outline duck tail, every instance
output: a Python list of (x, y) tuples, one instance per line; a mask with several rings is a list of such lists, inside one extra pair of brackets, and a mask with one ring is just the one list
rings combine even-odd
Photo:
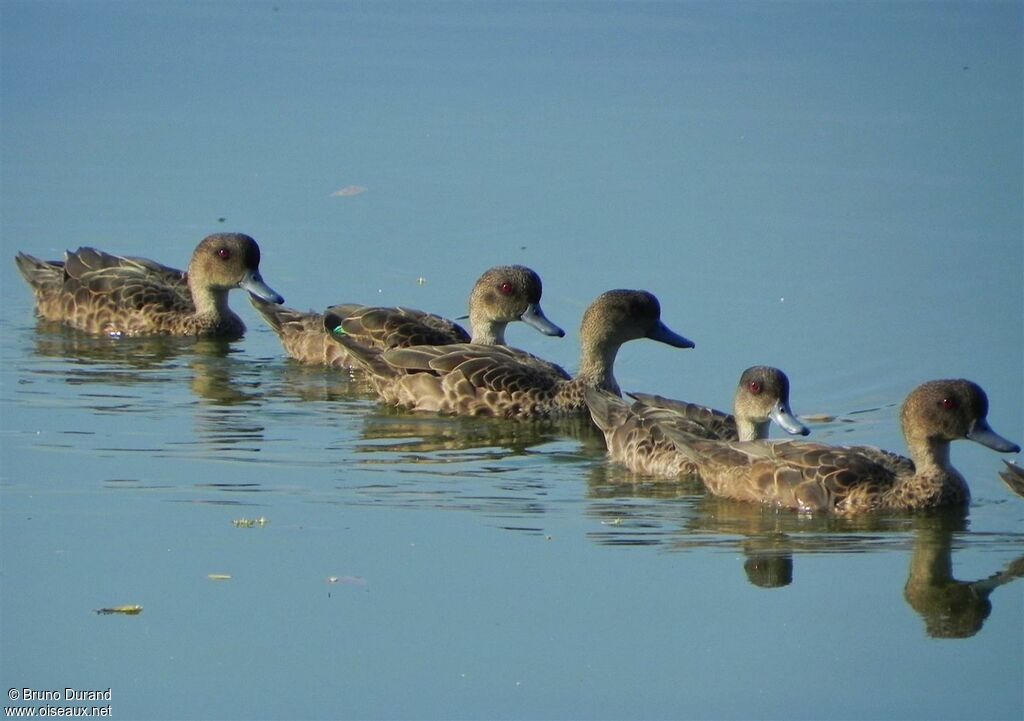
[(591, 387), (584, 390), (584, 397), (594, 423), (602, 431), (608, 433), (621, 425), (629, 412), (629, 405), (617, 395), (601, 389)]
[(999, 475), (1008, 488), (1018, 496), (1024, 497), (1024, 468), (1005, 460), (1006, 469), (1001, 471)]
[(281, 336), (286, 326), (290, 323), (300, 322), (302, 316), (308, 315), (275, 303), (269, 302), (249, 293), (249, 300), (252, 305), (277, 335)]
[(355, 365), (375, 376), (382, 378), (391, 378), (397, 376), (397, 371), (384, 360), (380, 349), (366, 346), (359, 343), (346, 333), (343, 326), (346, 317), (329, 309), (324, 315), (323, 322), (324, 328), (331, 340), (344, 348), (347, 353), (348, 359)]
[(19, 271), (29, 285), (38, 290), (52, 290), (59, 289), (63, 282), (64, 270), (64, 261), (44, 261), (20, 251), (14, 258)]

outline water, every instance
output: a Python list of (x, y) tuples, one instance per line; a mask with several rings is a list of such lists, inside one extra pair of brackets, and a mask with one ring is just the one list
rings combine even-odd
[[(1024, 440), (1024, 361), (1021, 11), (1020, 4), (130, 4), (5, 2), (0, 7), (2, 250), (57, 258), (64, 248), (88, 244), (181, 266), (205, 233), (239, 229), (261, 241), (264, 278), (296, 308), (378, 300), (459, 316), (476, 275), (493, 263), (525, 262), (545, 278), (544, 310), (570, 333), (563, 340), (512, 327), (509, 341), (573, 369), (581, 310), (608, 287), (645, 287), (660, 296), (666, 323), (698, 344), (691, 352), (639, 341), (622, 349), (616, 368), (621, 386), (726, 407), (741, 369), (761, 362), (789, 372), (796, 413), (836, 416), (811, 425), (816, 440), (903, 448), (894, 416), (905, 393), (923, 379), (967, 376), (989, 391), (992, 427), (1013, 441)], [(357, 377), (294, 365), (239, 293), (231, 301), (250, 327), (239, 343), (94, 339), (33, 320), (29, 293), (9, 260), (0, 266), (0, 687), (110, 689), (114, 718), (1022, 718), (1024, 504), (999, 482), (1002, 457), (975, 444), (957, 443), (952, 455), (975, 495), (968, 513), (815, 520), (707, 499), (698, 489), (634, 476), (605, 461), (601, 439), (583, 423), (516, 424), (412, 416), (380, 408)], [(126, 603), (144, 607), (138, 616), (92, 613)]]

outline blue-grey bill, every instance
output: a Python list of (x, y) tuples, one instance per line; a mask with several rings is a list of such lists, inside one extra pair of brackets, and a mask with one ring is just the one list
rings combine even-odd
[(656, 325), (647, 335), (648, 338), (679, 348), (695, 348), (694, 342), (676, 333), (667, 327), (663, 322), (659, 320)]
[(985, 419), (980, 419), (974, 423), (973, 427), (966, 435), (967, 438), (999, 452), (1010, 453), (1019, 453), (1021, 450), (1020, 446), (1001, 436), (992, 430)]
[(565, 331), (547, 319), (539, 304), (535, 303), (530, 303), (525, 311), (520, 317), (521, 320), (545, 335), (560, 337), (565, 336)]
[(240, 287), (260, 299), (270, 303), (284, 304), (284, 298), (265, 283), (257, 272), (253, 271), (249, 271), (243, 277), (239, 284)]
[(786, 404), (779, 402), (773, 408), (769, 414), (769, 418), (789, 434), (806, 436), (810, 434), (810, 430), (797, 419)]

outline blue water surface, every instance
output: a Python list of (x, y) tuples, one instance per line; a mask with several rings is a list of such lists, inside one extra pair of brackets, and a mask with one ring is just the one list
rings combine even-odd
[[(526, 424), (419, 416), (382, 409), (359, 377), (291, 362), (240, 291), (231, 300), (250, 328), (240, 342), (93, 338), (34, 319), (31, 295), (10, 260), (18, 249), (48, 259), (84, 244), (184, 267), (196, 242), (213, 231), (245, 231), (260, 241), (264, 279), (300, 310), (344, 302), (403, 304), (457, 317), (477, 276), (491, 264), (523, 262), (542, 274), (546, 314), (569, 332), (564, 340), (510, 327), (510, 343), (575, 369), (582, 309), (607, 288), (646, 288), (660, 297), (664, 322), (697, 343), (683, 351), (640, 340), (623, 348), (615, 367), (620, 386), (727, 408), (741, 369), (762, 362), (785, 368), (793, 383), (792, 404), (820, 441), (903, 448), (896, 412), (908, 390), (928, 378), (969, 377), (989, 392), (991, 426), (1024, 443), (1024, 90), (1024, 10), (1019, 2), (869, 3), (0, 2), (0, 24), (0, 316), (0, 685), (3, 689), (110, 689), (112, 718), (638, 718), (1019, 719), (1024, 716), (1024, 503), (999, 481), (1004, 457), (975, 444), (957, 443), (951, 457), (970, 482), (974, 500), (965, 514), (893, 515), (844, 522), (717, 502), (691, 487), (633, 475), (605, 460), (602, 439), (585, 423)], [(136, 616), (92, 612), (126, 603), (144, 607)]]

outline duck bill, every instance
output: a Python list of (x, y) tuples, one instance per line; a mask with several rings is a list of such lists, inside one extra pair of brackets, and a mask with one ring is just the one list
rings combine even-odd
[(694, 342), (676, 333), (667, 327), (664, 323), (659, 320), (654, 328), (645, 336), (656, 341), (680, 348), (695, 348)]
[(797, 419), (789, 408), (788, 405), (780, 401), (773, 408), (769, 414), (770, 419), (789, 434), (805, 436), (810, 434), (810, 430)]
[(538, 303), (530, 303), (527, 307), (526, 311), (520, 316), (520, 320), (526, 323), (540, 332), (549, 336), (564, 337), (565, 331), (547, 319)]
[(253, 270), (249, 270), (243, 277), (239, 283), (239, 287), (247, 291), (256, 297), (269, 303), (284, 304), (284, 298), (265, 283), (259, 273)]
[(1006, 453), (1019, 453), (1021, 450), (1020, 446), (1004, 438), (992, 430), (985, 419), (982, 418), (976, 421), (971, 429), (966, 435), (967, 438), (996, 451)]

